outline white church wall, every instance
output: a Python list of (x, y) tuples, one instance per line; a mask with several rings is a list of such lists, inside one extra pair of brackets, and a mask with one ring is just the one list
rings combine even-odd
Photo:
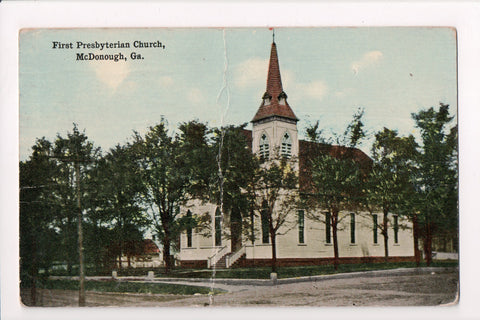
[[(322, 221), (312, 220), (305, 213), (304, 243), (299, 243), (299, 228), (296, 222), (298, 217), (295, 211), (288, 216), (290, 228), (282, 227), (276, 240), (277, 258), (330, 258), (334, 256), (333, 241), (333, 233), (331, 230), (331, 242), (327, 243), (326, 238), (325, 223)], [(341, 212), (339, 226), (337, 234), (339, 250), (339, 257), (380, 257), (384, 256), (384, 251), (383, 236), (381, 235), (380, 228), (377, 229), (377, 244), (374, 243), (373, 232), (373, 217), (367, 213), (355, 213), (355, 242), (351, 243), (350, 220), (350, 212)], [(398, 231), (398, 243), (394, 243), (394, 237), (393, 222), (390, 223), (389, 232), (389, 256), (414, 256), (411, 224), (402, 219), (401, 226)], [(264, 259), (271, 258), (271, 245), (262, 244), (261, 221), (257, 218), (256, 223), (257, 234), (255, 247), (247, 247), (247, 259)]]
[(220, 248), (224, 246), (230, 247), (230, 240), (225, 235), (225, 228), (222, 228), (222, 239), (220, 247), (215, 245), (215, 239), (214, 235), (215, 229), (214, 223), (215, 219), (215, 214), (217, 207), (215, 204), (203, 202), (199, 200), (192, 200), (183, 207), (181, 208), (182, 214), (186, 214), (187, 210), (191, 211), (193, 216), (201, 216), (208, 215), (210, 220), (210, 226), (205, 229), (201, 229), (200, 227), (192, 229), (192, 246), (188, 247), (187, 231), (182, 232), (180, 236), (180, 251), (178, 257), (181, 260), (205, 260), (212, 256)]

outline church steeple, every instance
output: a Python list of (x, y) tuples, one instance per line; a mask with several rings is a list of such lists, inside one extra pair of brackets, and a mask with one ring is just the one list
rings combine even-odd
[(271, 47), (269, 66), (267, 80), (266, 91), (262, 98), (263, 100), (256, 114), (252, 120), (252, 122), (256, 122), (260, 120), (276, 116), (282, 118), (289, 120), (298, 121), (298, 120), (287, 102), (287, 96), (283, 89), (280, 72), (277, 50), (276, 44), (273, 40)]

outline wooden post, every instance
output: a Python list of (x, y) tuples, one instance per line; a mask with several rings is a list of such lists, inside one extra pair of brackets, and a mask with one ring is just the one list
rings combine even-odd
[(82, 223), (83, 217), (81, 205), (81, 201), (80, 178), (80, 165), (78, 161), (75, 161), (76, 179), (77, 198), (78, 216), (78, 239), (79, 261), (79, 307), (85, 306), (85, 274), (84, 265), (83, 244), (83, 232)]

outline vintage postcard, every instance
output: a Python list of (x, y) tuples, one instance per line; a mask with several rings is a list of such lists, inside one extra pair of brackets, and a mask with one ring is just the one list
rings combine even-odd
[(446, 27), (219, 28), (124, 28), (22, 29), (19, 34), (19, 92), (20, 292), (22, 304), (29, 307), (80, 306), (153, 307), (235, 306), (240, 307), (305, 306), (433, 306), (457, 304), (459, 294), (458, 241), (457, 29)]

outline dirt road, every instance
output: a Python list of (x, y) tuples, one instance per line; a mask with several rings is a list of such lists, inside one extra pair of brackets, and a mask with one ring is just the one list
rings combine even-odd
[[(334, 279), (267, 286), (255, 286), (251, 285), (233, 286), (230, 292), (213, 296), (204, 295), (186, 296), (179, 295), (103, 293), (87, 292), (86, 298), (87, 306), (163, 307), (168, 306), (177, 307), (198, 306), (241, 306), (245, 307), (264, 306), (424, 306), (448, 304), (456, 301), (457, 297), (458, 271), (452, 270), (422, 274), (397, 274), (377, 276), (357, 276), (353, 278), (339, 279)], [(46, 290), (39, 290), (39, 304), (46, 306), (77, 306), (78, 291)], [(24, 300), (28, 305), (28, 291), (21, 293)], [(222, 287), (228, 289), (228, 285)]]

